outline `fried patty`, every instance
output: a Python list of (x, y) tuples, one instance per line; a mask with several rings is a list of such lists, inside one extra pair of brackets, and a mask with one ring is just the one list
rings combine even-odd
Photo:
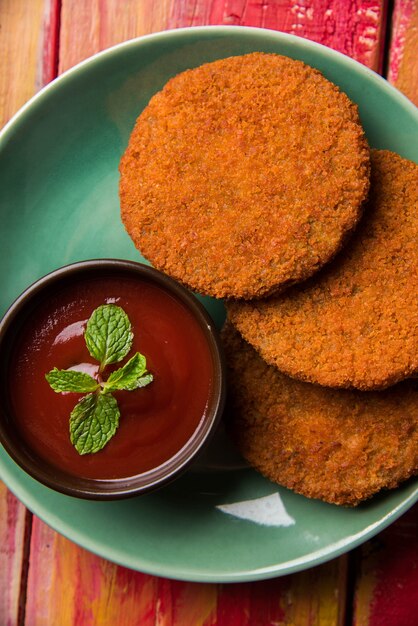
[(228, 426), (242, 454), (251, 465), (269, 479), (308, 497), (320, 499), (330, 503), (353, 506), (384, 488), (394, 488), (401, 482), (418, 472), (418, 382), (406, 381), (380, 393), (330, 389), (292, 379), (265, 363), (254, 349), (242, 339), (232, 327), (227, 325), (222, 332), (228, 368), (229, 397)]
[(271, 293), (279, 288), (310, 276), (334, 255), (359, 219), (369, 185), (369, 151), (359, 119), (356, 105), (318, 71), (299, 61), (273, 54), (254, 53), (220, 60), (182, 73), (170, 80), (161, 92), (157, 93), (139, 117), (120, 165), (121, 216), (127, 231), (140, 251), (156, 267), (198, 292), (216, 297), (254, 298)]
[(372, 163), (370, 201), (360, 225), (347, 246), (330, 265), (305, 284), (289, 289), (286, 293), (253, 303), (237, 302), (227, 305), (229, 318), (242, 334), (260, 353), (264, 359), (289, 375), (304, 380), (332, 387), (356, 388), (365, 390), (383, 388), (418, 373), (418, 165), (388, 151), (372, 151)]

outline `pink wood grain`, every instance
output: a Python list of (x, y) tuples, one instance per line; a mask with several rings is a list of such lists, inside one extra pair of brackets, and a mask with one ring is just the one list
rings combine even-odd
[(355, 617), (353, 626), (416, 626), (418, 622), (418, 506), (416, 506), (400, 519), (376, 537), (362, 546), (359, 551), (361, 559), (361, 567), (357, 582), (355, 597)]
[(392, 32), (389, 61), (388, 76), (388, 80), (392, 83), (411, 99), (414, 103), (418, 105), (418, 0), (396, 0), (394, 10), (392, 22)]
[(31, 96), (56, 75), (57, 33), (59, 0), (33, 0), (29, 3), (25, 0), (0, 0), (0, 61), (1, 65), (0, 78), (0, 127), (4, 124)]
[(211, 24), (238, 25), (250, 25), (274, 29), (308, 38), (338, 50), (356, 59), (375, 70), (380, 70), (383, 51), (381, 43), (386, 16), (386, 0), (299, 0), (163, 0), (123, 1), (123, 11), (119, 0), (85, 0), (79, 3), (72, 0), (62, 0), (62, 12), (59, 67), (61, 72), (94, 53), (121, 41), (144, 34), (170, 28)]
[(197, 26), (207, 24), (248, 25), (273, 29), (307, 38), (343, 52), (373, 69), (380, 71), (383, 53), (382, 40), (386, 17), (386, 4), (385, 0), (257, 0), (177, 0), (172, 2), (169, 20), (167, 26), (173, 28), (184, 26)]
[(26, 509), (7, 489), (4, 484), (0, 482), (0, 625), (5, 626), (15, 626), (18, 622), (20, 593), (21, 589), (21, 575), (23, 570), (25, 549), (25, 531)]
[(57, 76), (58, 70), (59, 40), (59, 32), (61, 5), (60, 0), (44, 0), (43, 18), (41, 31), (42, 35), (41, 43), (38, 62), (38, 82), (37, 87), (39, 88), (47, 84)]
[(71, 67), (82, 60), (103, 49), (134, 37), (166, 29), (171, 0), (106, 0), (62, 0), (59, 66), (60, 73)]

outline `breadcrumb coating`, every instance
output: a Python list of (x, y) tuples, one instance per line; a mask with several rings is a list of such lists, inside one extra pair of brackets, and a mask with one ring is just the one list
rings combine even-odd
[(222, 333), (228, 368), (229, 408), (227, 412), (227, 425), (242, 454), (251, 465), (269, 479), (308, 497), (340, 505), (354, 506), (385, 488), (392, 488), (418, 472), (418, 382), (410, 379), (382, 392), (367, 392), (326, 388), (292, 379), (265, 363), (254, 349), (245, 342), (231, 326), (226, 325)]
[(333, 262), (305, 284), (293, 287), (283, 294), (253, 303), (235, 302), (227, 305), (229, 318), (242, 334), (259, 352), (265, 360), (290, 376), (331, 387), (356, 388), (363, 390), (385, 388), (418, 372), (418, 165), (388, 151), (372, 151), (372, 164), (370, 200), (363, 219), (349, 243)]
[(273, 54), (254, 53), (220, 60), (180, 74), (169, 81), (161, 92), (155, 95), (138, 119), (120, 165), (121, 216), (127, 231), (141, 252), (154, 266), (198, 292), (216, 297), (255, 298), (265, 295), (310, 276), (332, 257), (358, 222), (369, 187), (369, 151), (355, 104), (318, 71), (299, 61)]

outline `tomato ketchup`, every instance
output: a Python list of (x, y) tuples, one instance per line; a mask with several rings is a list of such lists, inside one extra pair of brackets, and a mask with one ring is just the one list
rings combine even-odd
[[(193, 315), (180, 300), (152, 282), (124, 275), (104, 277), (91, 276), (80, 283), (71, 283), (59, 288), (36, 308), (21, 330), (12, 355), (8, 381), (13, 411), (20, 436), (28, 447), (41, 457), (61, 469), (79, 477), (98, 479), (128, 478), (156, 468), (174, 456), (189, 440), (205, 415), (213, 382), (213, 366), (210, 351), (201, 328)], [(76, 369), (97, 377), (98, 363), (89, 355), (84, 337), (87, 320), (98, 306), (111, 303), (120, 306), (129, 317), (134, 335), (131, 351), (123, 361), (105, 369), (103, 379), (122, 365), (137, 351), (146, 356), (148, 370), (154, 378), (148, 386), (132, 391), (114, 391), (120, 410), (120, 423), (116, 434), (100, 452), (81, 456), (70, 442), (69, 425), (70, 413), (83, 394), (53, 392), (44, 375), (55, 367), (59, 369)]]

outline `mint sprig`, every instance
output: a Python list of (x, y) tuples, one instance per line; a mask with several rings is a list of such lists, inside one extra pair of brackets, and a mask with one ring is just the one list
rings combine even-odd
[(131, 349), (133, 340), (133, 335), (129, 318), (121, 307), (111, 304), (98, 306), (88, 320), (84, 336), (87, 348), (91, 356), (99, 362), (99, 372), (97, 380), (86, 373), (73, 370), (61, 370), (54, 368), (45, 376), (52, 389), (58, 393), (64, 392), (89, 393), (78, 401), (70, 415), (70, 439), (80, 455), (97, 452), (102, 449), (114, 435), (119, 425), (120, 413), (116, 398), (111, 395), (113, 391), (124, 390), (132, 391), (147, 386), (153, 379), (153, 375), (146, 370), (146, 357), (137, 351), (123, 366), (111, 373), (106, 381), (102, 379), (102, 374), (107, 365), (119, 362), (125, 358)]

